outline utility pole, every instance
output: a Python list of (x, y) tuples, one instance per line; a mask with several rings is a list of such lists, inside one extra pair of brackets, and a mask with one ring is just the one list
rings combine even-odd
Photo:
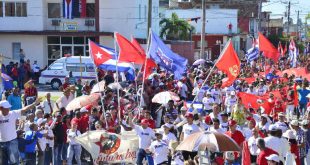
[(204, 54), (205, 56), (205, 31), (206, 15), (206, 4), (205, 0), (202, 0), (202, 25), (201, 29), (202, 27), (201, 32), (201, 46), (200, 59), (205, 59)]
[(288, 7), (288, 14), (287, 27), (287, 37), (289, 34), (289, 30), (290, 26), (289, 28), (290, 24), (290, 11), (291, 3), (289, 0)]
[(299, 40), (299, 35), (300, 37), (299, 32), (299, 13), (300, 11), (298, 9), (297, 14), (297, 24), (296, 22), (297, 28), (297, 40)]
[(261, 22), (262, 18), (261, 20), (262, 15), (261, 17), (262, 7), (262, 0), (259, 0), (258, 9), (258, 29), (257, 29), (259, 33), (261, 30)]
[(148, 41), (149, 32), (151, 28), (152, 20), (152, 0), (148, 0), (148, 13), (147, 28), (147, 36), (146, 37)]

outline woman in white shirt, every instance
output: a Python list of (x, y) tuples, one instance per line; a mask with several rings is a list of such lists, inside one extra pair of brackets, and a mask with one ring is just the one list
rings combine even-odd
[(68, 129), (67, 132), (68, 141), (69, 145), (67, 155), (67, 163), (68, 165), (72, 165), (73, 154), (75, 157), (75, 159), (77, 163), (77, 165), (81, 165), (81, 161), (80, 156), (81, 158), (81, 153), (82, 149), (80, 144), (76, 142), (75, 138), (81, 134), (79, 130), (77, 130), (78, 123), (74, 121), (72, 122), (71, 123), (71, 129)]
[(167, 145), (169, 145), (170, 141), (177, 141), (177, 139), (175, 135), (175, 133), (174, 135), (171, 131), (171, 127), (172, 129), (171, 125), (167, 124), (165, 124), (163, 125), (164, 131), (162, 140), (165, 142), (166, 142)]

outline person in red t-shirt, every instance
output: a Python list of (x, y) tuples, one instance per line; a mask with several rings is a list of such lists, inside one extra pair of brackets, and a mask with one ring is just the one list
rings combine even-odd
[(245, 139), (245, 138), (241, 132), (236, 129), (237, 125), (237, 122), (235, 120), (231, 120), (228, 122), (229, 128), (229, 132), (228, 130), (225, 134), (233, 139), (240, 147), (241, 149), (242, 147), (242, 145)]
[(257, 140), (257, 145), (260, 150), (260, 152), (257, 158), (256, 164), (257, 163), (259, 165), (268, 165), (268, 163), (266, 157), (268, 157), (270, 155), (274, 154), (278, 155), (278, 153), (271, 149), (266, 147), (265, 144), (265, 143), (264, 139), (261, 139), (261, 138)]
[(275, 105), (271, 112), (270, 116), (274, 117), (273, 118), (273, 120), (278, 121), (278, 113), (283, 112), (284, 112), (284, 111), (283, 107), (281, 103), (283, 103), (279, 100), (276, 100), (275, 103)]
[(106, 113), (106, 117), (105, 115), (106, 119), (107, 127), (107, 131), (112, 133), (116, 133), (118, 127), (118, 123), (116, 122), (112, 119), (112, 115), (110, 113)]
[(151, 112), (150, 111), (146, 111), (145, 116), (144, 120), (145, 118), (149, 124), (148, 126), (152, 129), (155, 129), (156, 125), (155, 127), (155, 122), (151, 117)]
[(81, 133), (82, 134), (88, 130), (89, 128), (89, 117), (88, 113), (89, 111), (85, 108), (87, 107), (83, 107), (82, 109), (81, 107), (80, 113), (81, 111), (81, 116), (79, 126), (80, 124), (80, 130), (79, 130)]

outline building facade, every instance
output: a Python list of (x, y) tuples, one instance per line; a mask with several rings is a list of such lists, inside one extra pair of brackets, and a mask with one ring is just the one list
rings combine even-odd
[[(128, 38), (133, 37), (146, 40), (147, 34), (147, 1), (143, 0), (86, 0), (85, 9), (86, 13), (83, 17), (76, 15), (71, 19), (64, 18), (65, 14), (63, 9), (64, 5), (62, 0), (24, 0), (20, 1), (14, 0), (0, 0), (0, 53), (7, 57), (4, 62), (13, 61), (19, 61), (19, 52), (22, 48), (26, 55), (26, 59), (30, 59), (30, 61), (38, 61), (38, 64), (42, 67), (50, 64), (57, 59), (68, 55), (77, 56), (88, 56), (88, 39), (92, 40), (109, 47), (114, 47), (114, 32), (118, 32)], [(158, 33), (159, 31), (158, 1), (153, 1), (152, 12), (152, 30)]]

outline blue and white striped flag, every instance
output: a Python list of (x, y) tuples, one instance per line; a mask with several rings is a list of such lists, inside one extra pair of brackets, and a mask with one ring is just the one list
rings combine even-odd
[(259, 49), (257, 47), (253, 47), (251, 48), (247, 51), (245, 57), (246, 55), (247, 62), (251, 62), (259, 57)]
[(291, 39), (289, 47), (289, 59), (291, 63), (291, 66), (295, 68), (297, 65), (297, 57), (299, 53), (298, 49), (297, 48), (293, 39)]

